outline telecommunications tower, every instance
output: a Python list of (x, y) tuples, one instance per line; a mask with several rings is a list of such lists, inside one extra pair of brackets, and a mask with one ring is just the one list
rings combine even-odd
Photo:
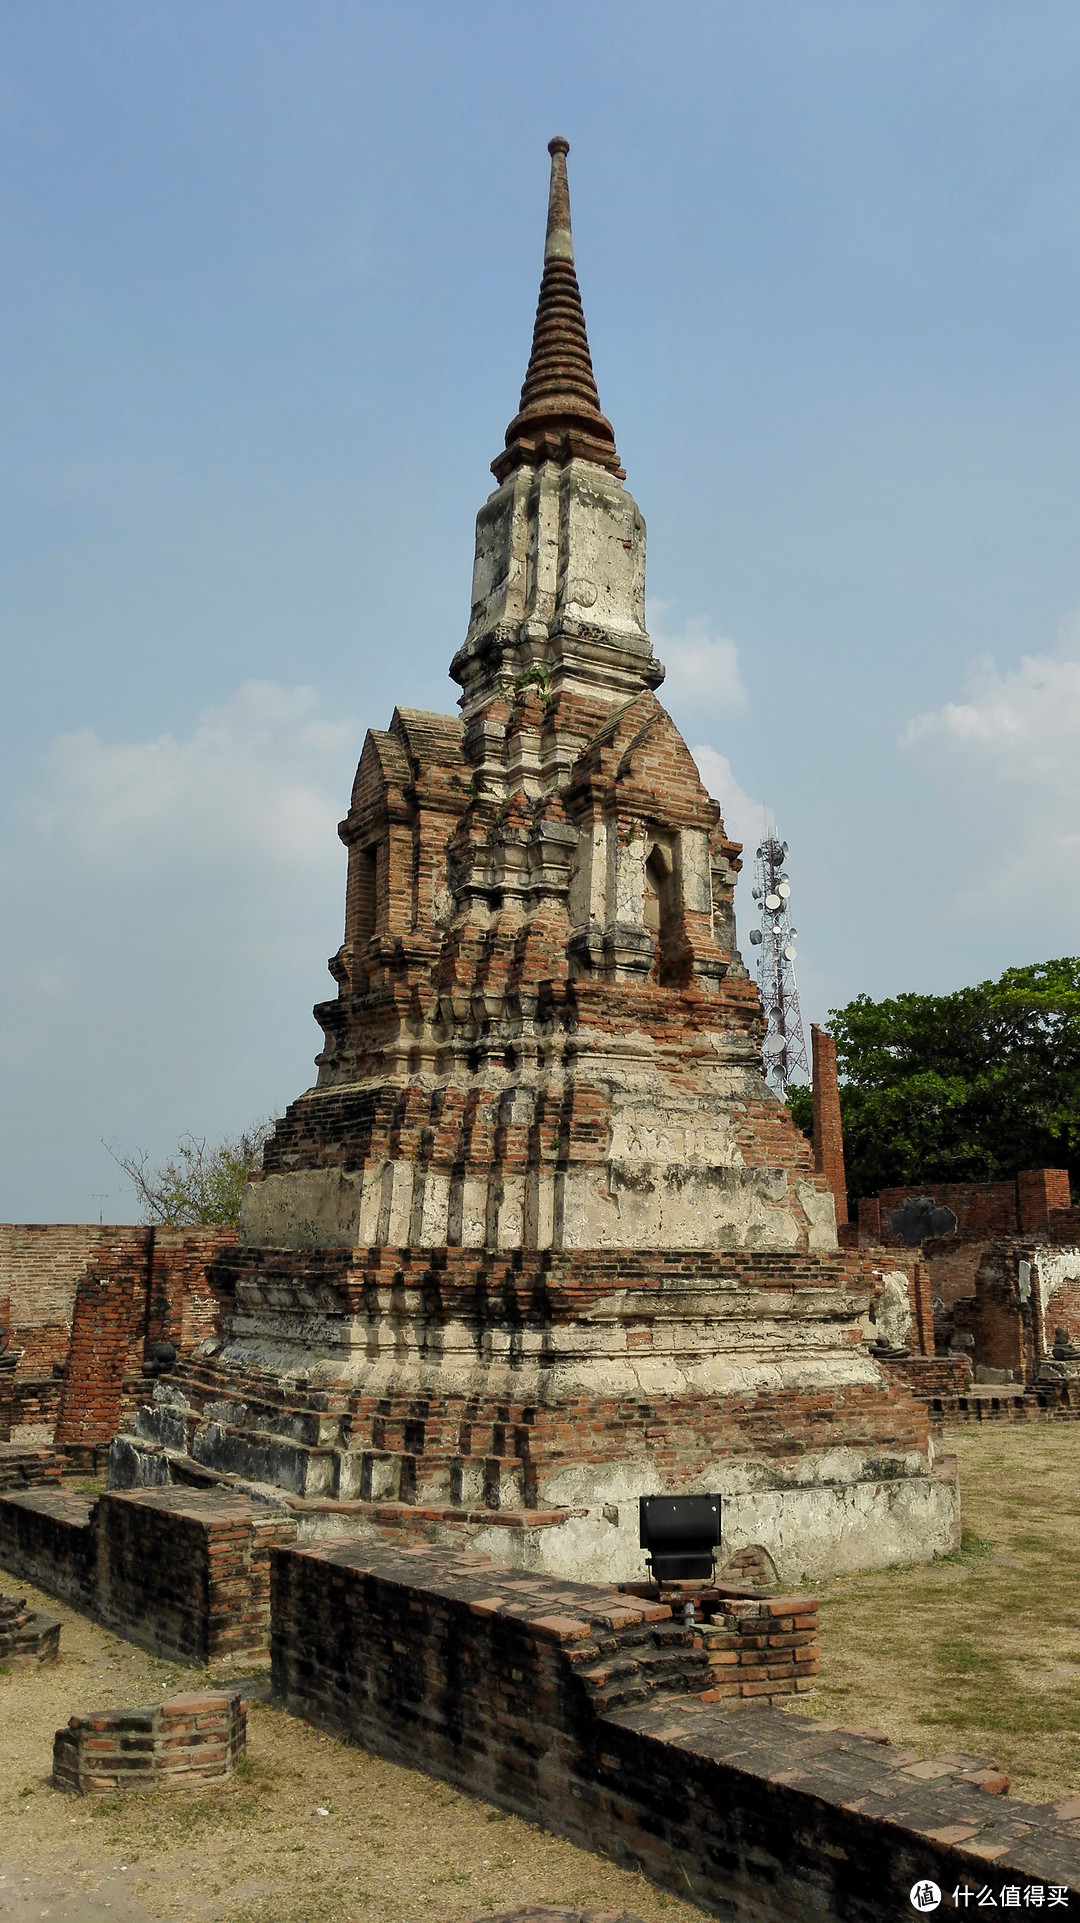
[(794, 964), (796, 932), (789, 920), (790, 883), (784, 867), (789, 845), (768, 833), (757, 850), (752, 898), (760, 904), (761, 926), (750, 930), (750, 942), (758, 947), (758, 986), (767, 1025), (763, 1047), (764, 1075), (776, 1094), (783, 1100), (792, 1081), (810, 1077)]

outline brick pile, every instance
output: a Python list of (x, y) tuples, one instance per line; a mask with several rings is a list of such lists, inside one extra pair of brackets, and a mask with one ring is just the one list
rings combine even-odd
[(230, 1777), (246, 1751), (246, 1705), (238, 1688), (225, 1691), (203, 1691), (177, 1696), (148, 1708), (104, 1711), (72, 1716), (67, 1726), (55, 1732), (52, 1779), (55, 1788), (80, 1793), (194, 1788)]
[(54, 1662), (58, 1659), (61, 1627), (58, 1620), (27, 1608), (25, 1598), (11, 1598), (0, 1594), (0, 1667), (37, 1667)]

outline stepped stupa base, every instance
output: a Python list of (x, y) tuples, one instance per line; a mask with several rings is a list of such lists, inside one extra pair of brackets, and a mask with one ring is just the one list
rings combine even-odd
[(959, 1541), (959, 1495), (929, 1430), (925, 1406), (887, 1379), (859, 1342), (859, 1257), (621, 1251), (602, 1256), (549, 1252), (231, 1249), (221, 1259), (233, 1272), (238, 1307), (227, 1334), (161, 1381), (111, 1453), (110, 1487), (221, 1481), (292, 1512), (305, 1539), (392, 1527), (449, 1543), (466, 1537), (501, 1562), (543, 1573), (605, 1583), (641, 1579), (637, 1500), (642, 1494), (719, 1491), (724, 1499), (720, 1568), (750, 1548), (762, 1551), (784, 1584), (948, 1554)]

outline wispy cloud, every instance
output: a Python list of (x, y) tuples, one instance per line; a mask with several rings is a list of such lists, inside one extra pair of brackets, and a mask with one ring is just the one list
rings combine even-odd
[(674, 602), (650, 598), (648, 613), (653, 648), (667, 669), (667, 679), (660, 697), (668, 703), (692, 701), (698, 710), (704, 708), (730, 714), (743, 711), (748, 699), (741, 673), (737, 643), (719, 634), (706, 616), (692, 616), (679, 628), (671, 620)]
[(1054, 652), (1022, 655), (1016, 665), (1002, 671), (989, 656), (972, 663), (963, 697), (912, 718), (900, 737), (904, 748), (919, 755), (928, 774), (945, 796), (978, 808), (982, 832), (976, 845), (968, 839), (964, 868), (969, 881), (967, 898), (1032, 899), (1068, 874), (1073, 883), (1080, 875), (1080, 636), (1076, 619), (1063, 623)]
[(148, 855), (208, 858), (288, 869), (311, 863), (336, 865), (336, 826), (348, 796), (341, 791), (342, 753), (356, 732), (352, 724), (323, 719), (315, 689), (249, 680), (224, 703), (205, 710), (187, 739), (165, 734), (144, 742), (107, 743), (87, 728), (55, 737), (33, 790), (22, 798), (17, 812), (24, 836), (47, 845), (60, 839), (78, 846), (84, 857), (109, 865), (144, 861)]
[[(189, 733), (115, 741), (87, 728), (55, 737), (31, 786), (0, 825), (0, 874), (6, 911), (0, 921), (0, 1055), (8, 1100), (0, 1125), (0, 1209), (24, 1219), (75, 1184), (110, 1187), (109, 1159), (88, 1175), (101, 1136), (167, 1150), (181, 1132), (234, 1128), (290, 1098), (310, 1081), (319, 1038), (309, 1010), (317, 995), (333, 992), (323, 961), (341, 938), (345, 860), (335, 826), (346, 810), (362, 731), (354, 722), (327, 718), (314, 689), (253, 680), (202, 713)], [(62, 1103), (41, 1103), (41, 1088), (63, 1089)], [(81, 1178), (66, 1168), (70, 1156), (80, 1164)]]
[(728, 756), (706, 744), (693, 746), (692, 752), (705, 786), (719, 802), (726, 832), (730, 838), (743, 843), (751, 859), (762, 834), (767, 814), (765, 804), (748, 793), (736, 779)]

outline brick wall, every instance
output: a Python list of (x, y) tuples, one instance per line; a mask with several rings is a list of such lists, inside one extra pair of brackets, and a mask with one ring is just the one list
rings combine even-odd
[(67, 1365), (55, 1435), (56, 1448), (75, 1453), (90, 1451), (118, 1429), (124, 1369), (141, 1366), (145, 1331), (151, 1230), (131, 1230), (92, 1256), (77, 1284)]
[(913, 1393), (924, 1398), (965, 1395), (972, 1384), (972, 1364), (964, 1357), (927, 1357), (914, 1355), (905, 1359), (887, 1360), (882, 1364), (890, 1376), (895, 1376)]
[(1072, 1344), (1080, 1344), (1080, 1279), (1066, 1282), (1054, 1290), (1045, 1303), (1044, 1312), (1046, 1351), (1048, 1355), (1053, 1346), (1056, 1329), (1060, 1326), (1065, 1328)]
[(957, 1222), (952, 1234), (959, 1238), (980, 1239), (1019, 1233), (1027, 1234), (1052, 1228), (1052, 1218), (1070, 1210), (1069, 1176), (1067, 1170), (1042, 1169), (1022, 1172), (1014, 1178), (992, 1183), (953, 1183), (932, 1181), (882, 1190), (876, 1197), (860, 1198), (858, 1208), (860, 1236), (891, 1246), (903, 1243), (899, 1228), (888, 1219), (906, 1204), (927, 1197), (934, 1208), (950, 1210)]
[(981, 1759), (953, 1755), (928, 1765), (861, 1732), (837, 1732), (794, 1716), (702, 1699), (703, 1651), (685, 1648), (667, 1668), (655, 1641), (666, 1625), (631, 1595), (512, 1574), (474, 1555), (350, 1542), (275, 1553), (272, 1657), (275, 1688), (292, 1712), (408, 1766), (419, 1767), (635, 1869), (735, 1923), (783, 1923), (812, 1914), (875, 1923), (910, 1913), (908, 1893), (918, 1877), (931, 1877), (950, 1892), (959, 1884), (1043, 1883), (1080, 1889), (1080, 1808), (1012, 1808), (983, 1789), (1008, 1787)]
[(1066, 1169), (1040, 1169), (1021, 1172), (1016, 1178), (1017, 1210), (1017, 1228), (1022, 1233), (1029, 1233), (1048, 1228), (1051, 1214), (1069, 1211), (1071, 1202), (1069, 1175)]
[(155, 1653), (185, 1661), (208, 1662), (239, 1654), (265, 1654), (269, 1643), (270, 1549), (295, 1539), (296, 1523), (241, 1496), (177, 1486), (126, 1493), (109, 1492), (94, 1500), (47, 1489), (0, 1497), (0, 1566), (94, 1614), (114, 1630)]
[(238, 1688), (222, 1692), (205, 1691), (178, 1696), (151, 1707), (76, 1715), (54, 1738), (52, 1782), (55, 1788), (83, 1793), (195, 1787), (229, 1777), (246, 1751), (246, 1706)]
[(189, 1353), (211, 1333), (219, 1333), (232, 1304), (231, 1288), (214, 1267), (217, 1256), (237, 1241), (235, 1228), (140, 1228), (117, 1235), (91, 1258), (76, 1287), (68, 1360), (56, 1426), (55, 1443), (71, 1460), (92, 1465), (98, 1451), (119, 1429), (125, 1376), (140, 1374), (151, 1343), (170, 1340), (180, 1354)]
[(928, 1238), (922, 1245), (921, 1255), (928, 1268), (932, 1295), (940, 1300), (949, 1309), (960, 1299), (974, 1293), (976, 1275), (987, 1245), (981, 1240), (960, 1241), (955, 1237)]
[(94, 1254), (136, 1231), (112, 1225), (76, 1224), (0, 1224), (0, 1293), (9, 1297), (13, 1346), (22, 1350), (18, 1371), (20, 1375), (44, 1377), (66, 1361), (77, 1280)]
[(237, 1229), (224, 1227), (190, 1227), (171, 1229), (158, 1227), (154, 1230), (146, 1341), (170, 1340), (181, 1354), (189, 1353), (208, 1337), (221, 1332), (224, 1318), (234, 1307), (232, 1288), (216, 1263), (219, 1254), (237, 1242)]

